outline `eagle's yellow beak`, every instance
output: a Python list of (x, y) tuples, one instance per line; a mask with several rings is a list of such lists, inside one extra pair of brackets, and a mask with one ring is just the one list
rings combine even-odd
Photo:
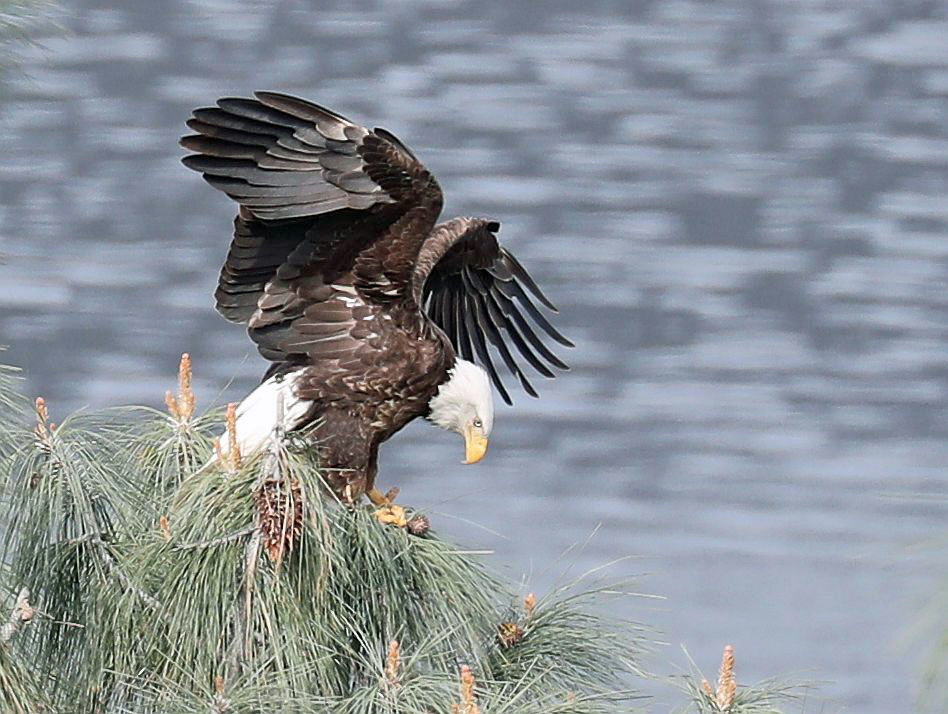
[(487, 450), (488, 444), (488, 438), (484, 436), (482, 428), (469, 425), (467, 425), (464, 432), (465, 437), (466, 455), (465, 464), (472, 464), (481, 460), (484, 456)]

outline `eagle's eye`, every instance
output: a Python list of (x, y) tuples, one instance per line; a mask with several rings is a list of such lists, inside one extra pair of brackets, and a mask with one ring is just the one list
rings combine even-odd
[(481, 428), (482, 427), (482, 423), (480, 419), (476, 417), (473, 421), (473, 426), (477, 428)]

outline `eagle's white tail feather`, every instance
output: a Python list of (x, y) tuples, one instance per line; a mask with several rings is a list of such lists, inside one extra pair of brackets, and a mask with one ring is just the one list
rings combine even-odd
[[(286, 373), (279, 382), (276, 377), (272, 377), (261, 384), (243, 400), (239, 404), (236, 410), (236, 430), (237, 442), (242, 456), (249, 457), (269, 442), (277, 425), (277, 415), (278, 395), (282, 394), (284, 411), (282, 425), (284, 431), (289, 431), (300, 425), (310, 409), (312, 401), (297, 398), (292, 387), (299, 372)], [(230, 437), (226, 432), (220, 436), (220, 449), (225, 456), (230, 450)], [(217, 461), (216, 453), (202, 469), (202, 471)]]

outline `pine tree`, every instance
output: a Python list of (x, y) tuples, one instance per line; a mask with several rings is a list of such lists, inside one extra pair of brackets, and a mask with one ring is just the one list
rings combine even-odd
[(589, 604), (607, 593), (565, 590), (522, 600), (477, 558), (442, 539), (419, 518), (412, 529), (383, 524), (369, 506), (350, 507), (333, 501), (320, 479), (307, 439), (276, 433), (267, 451), (247, 458), (228, 453), (211, 468), (202, 468), (214, 451), (215, 425), (227, 420), (219, 411), (197, 417), (188, 358), (184, 357), (178, 395), (167, 395), (168, 414), (142, 408), (73, 416), (54, 424), (42, 398), (31, 407), (10, 391), (10, 373), (1, 373), (3, 452), (2, 466), (4, 583), (11, 597), (21, 596), (0, 649), (0, 687), (12, 711), (99, 712), (465, 712), (616, 712), (635, 708), (630, 675), (638, 670), (646, 638), (637, 624), (607, 620)]

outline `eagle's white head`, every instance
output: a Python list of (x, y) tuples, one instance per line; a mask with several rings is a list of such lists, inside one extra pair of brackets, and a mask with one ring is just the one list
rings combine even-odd
[(439, 427), (464, 435), (466, 446), (466, 458), (464, 463), (475, 463), (483, 457), (487, 449), (489, 436), (492, 429), (494, 412), (491, 385), (486, 371), (479, 366), (459, 358), (449, 372), (449, 378), (440, 385), (439, 391), (429, 402), (429, 419)]

